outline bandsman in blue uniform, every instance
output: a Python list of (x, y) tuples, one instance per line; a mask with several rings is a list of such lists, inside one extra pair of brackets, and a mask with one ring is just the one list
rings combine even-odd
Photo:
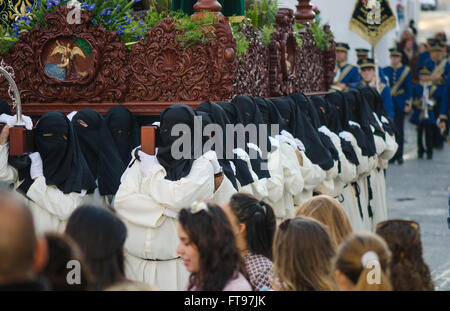
[(428, 38), (427, 40), (426, 49), (427, 47), (426, 51), (423, 52), (418, 55), (417, 66), (415, 67), (419, 68), (422, 68), (425, 64), (426, 61), (430, 58), (431, 44), (434, 43), (435, 39), (433, 38)]
[[(435, 40), (431, 42), (430, 57), (424, 64), (431, 70), (431, 79), (433, 84), (436, 88), (436, 93), (441, 94), (446, 94), (447, 101), (448, 103), (448, 89), (450, 77), (450, 63), (446, 55), (446, 45), (441, 40)], [(433, 144), (435, 148), (443, 149), (444, 139), (443, 135), (447, 126), (448, 116), (448, 111), (443, 112), (441, 109), (442, 102), (437, 101), (433, 109), (434, 115), (438, 121), (439, 127), (435, 127), (433, 131)]]
[(399, 164), (403, 164), (404, 129), (404, 114), (409, 112), (411, 107), (412, 89), (412, 75), (410, 67), (402, 65), (402, 53), (396, 48), (390, 48), (390, 55), (391, 65), (384, 68), (383, 71), (389, 80), (391, 88), (391, 94), (394, 107), (394, 121), (399, 134), (395, 136), (399, 147), (396, 154), (391, 161), (393, 162), (398, 161)]
[[(367, 85), (371, 87), (376, 88), (376, 83), (375, 64), (373, 59), (368, 58), (362, 60), (358, 62), (360, 74), (360, 82), (355, 83), (351, 84), (350, 88), (355, 88), (361, 86), (367, 86)], [(378, 91), (383, 99), (383, 103), (388, 114), (390, 118), (394, 119), (394, 108), (392, 100), (390, 87), (384, 83), (379, 80), (378, 87)]]
[[(357, 56), (357, 62), (361, 61), (361, 60), (369, 58), (369, 51), (368, 49), (358, 48), (357, 50), (356, 48)], [(384, 73), (381, 67), (379, 67), (379, 75), (381, 82), (382, 82), (389, 85), (390, 86), (389, 82)]]
[[(425, 66), (419, 69), (419, 77), (420, 83), (413, 86), (413, 102), (412, 106), (414, 111), (412, 116), (410, 122), (417, 125), (417, 134), (418, 154), (419, 158), (423, 158), (425, 151), (428, 159), (432, 159), (433, 153), (433, 138), (434, 128), (437, 128), (435, 115), (433, 109), (436, 103), (440, 103), (440, 109), (443, 114), (446, 110), (448, 101), (446, 88), (442, 89), (439, 91), (437, 86), (432, 83), (432, 72), (430, 67)], [(425, 141), (426, 149), (423, 145), (423, 136), (425, 133)], [(439, 123), (440, 128), (444, 126), (441, 121)]]
[(350, 48), (348, 44), (344, 43), (336, 43), (336, 70), (334, 82), (333, 81), (332, 89), (343, 90), (348, 90), (350, 84), (354, 83), (358, 83), (360, 80), (360, 76), (357, 67), (347, 63), (348, 51)]

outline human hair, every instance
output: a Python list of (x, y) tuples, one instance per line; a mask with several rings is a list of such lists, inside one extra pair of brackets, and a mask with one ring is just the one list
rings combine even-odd
[(276, 228), (276, 219), (272, 207), (263, 201), (258, 201), (253, 195), (242, 193), (236, 193), (231, 198), (229, 204), (238, 221), (246, 225), (246, 237), (245, 235), (248, 250), (254, 254), (260, 254), (272, 260), (272, 246)]
[(417, 222), (402, 220), (390, 220), (378, 224), (376, 231), (386, 242), (392, 254), (392, 259), (390, 267), (391, 274), (390, 279), (394, 290), (399, 291), (405, 290), (412, 291), (430, 291), (434, 290), (434, 286), (429, 269), (423, 258), (422, 245), (419, 226)]
[[(50, 283), (53, 290), (58, 291), (76, 291), (87, 290), (92, 280), (92, 278), (84, 261), (84, 258), (81, 250), (73, 239), (66, 234), (50, 233), (46, 233), (45, 236), (48, 247), (48, 262), (42, 274)], [(80, 283), (75, 282), (70, 284), (67, 279), (68, 273), (68, 263), (73, 260), (77, 261), (79, 265), (81, 274), (79, 279)]]
[(350, 235), (352, 234), (353, 230), (349, 220), (340, 203), (335, 199), (327, 195), (321, 195), (311, 198), (303, 203), (297, 211), (296, 216), (304, 215), (315, 219), (327, 227), (331, 238), (337, 247)]
[(202, 291), (221, 291), (226, 285), (235, 275), (237, 271), (244, 269), (238, 249), (236, 245), (230, 222), (220, 207), (211, 203), (207, 203), (207, 210), (202, 210), (198, 212), (193, 212), (189, 209), (182, 209), (179, 214), (179, 223), (188, 236), (190, 241), (197, 247), (199, 255), (199, 271), (190, 274), (188, 290), (194, 289)]
[[(342, 273), (354, 284), (357, 291), (390, 291), (392, 288), (389, 278), (389, 268), (391, 260), (391, 253), (385, 241), (377, 235), (372, 233), (364, 233), (355, 233), (342, 243), (339, 247), (335, 262), (335, 270), (339, 270)], [(373, 272), (379, 273), (379, 278), (369, 282), (372, 278)], [(372, 261), (376, 261), (379, 269), (374, 271), (374, 266)], [(369, 254), (373, 260), (365, 262)]]
[(123, 247), (127, 236), (127, 229), (125, 225), (111, 210), (106, 208), (87, 205), (83, 205), (74, 210), (68, 221), (66, 229), (66, 233), (76, 241), (84, 254), (88, 267), (92, 274), (93, 278), (93, 284), (90, 289), (97, 290), (102, 290), (107, 287), (125, 279), (124, 266), (124, 251)]
[(335, 254), (335, 247), (325, 227), (313, 218), (302, 216), (293, 219), (289, 219), (280, 224), (279, 228), (276, 233), (273, 246), (274, 256), (274, 286), (280, 290), (293, 291), (311, 291), (334, 290), (336, 285), (331, 275), (331, 269), (332, 259)]
[(4, 189), (0, 189), (0, 282), (6, 281), (15, 276), (19, 278), (28, 274), (33, 271), (34, 257), (37, 244), (37, 239), (32, 214), (29, 208), (9, 190)]

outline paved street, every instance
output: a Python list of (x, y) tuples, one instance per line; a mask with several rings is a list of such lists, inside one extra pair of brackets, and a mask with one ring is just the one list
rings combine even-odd
[(387, 172), (387, 199), (389, 210), (389, 218), (404, 218), (418, 221), (421, 227), (422, 240), (424, 248), (424, 257), (430, 268), (437, 290), (450, 290), (450, 230), (447, 224), (448, 210), (448, 195), (450, 191), (450, 146), (446, 145), (442, 151), (435, 151), (433, 160), (421, 160), (417, 158), (415, 128), (408, 122), (406, 126), (406, 153), (404, 165), (391, 165)]
[[(421, 227), (422, 240), (424, 248), (424, 257), (430, 268), (437, 290), (450, 290), (450, 230), (447, 224), (447, 219), (449, 215), (448, 196), (450, 192), (450, 147), (447, 143), (442, 151), (435, 151), (433, 161), (417, 159), (416, 134), (415, 127), (406, 120), (406, 133), (405, 162), (402, 166), (394, 165), (390, 166), (387, 173), (387, 198), (389, 209), (389, 218), (406, 218), (418, 221)], [(422, 11), (420, 16), (418, 42), (425, 42), (427, 37), (432, 37), (436, 32), (444, 30), (450, 37), (450, 0), (441, 0), (437, 11)]]

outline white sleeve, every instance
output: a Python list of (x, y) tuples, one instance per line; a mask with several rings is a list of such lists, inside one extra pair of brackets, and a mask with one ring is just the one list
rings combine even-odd
[(187, 207), (196, 200), (209, 200), (213, 197), (214, 191), (214, 171), (210, 161), (203, 157), (198, 158), (200, 159), (195, 160), (188, 175), (176, 181), (165, 180), (166, 172), (163, 166), (159, 165), (155, 165), (144, 179), (144, 183), (147, 185), (146, 190), (156, 202), (177, 212), (181, 209)]
[(352, 140), (351, 138), (351, 143), (357, 157), (359, 164), (357, 167), (357, 175), (356, 179), (359, 179), (360, 176), (362, 176), (370, 171), (369, 168), (369, 159), (367, 156), (363, 156), (361, 148), (358, 145), (356, 139), (351, 133), (347, 132), (344, 133), (350, 133)]
[(384, 160), (389, 160), (392, 158), (393, 158), (397, 151), (398, 147), (398, 145), (395, 140), (395, 137), (390, 135), (387, 132), (386, 134), (386, 148), (380, 157)]
[(283, 171), (281, 163), (281, 153), (279, 148), (275, 151), (270, 153), (268, 161), (268, 167), (271, 177), (267, 179), (267, 184), (266, 182), (268, 194), (267, 198), (269, 198), (272, 202), (276, 202), (280, 201), (283, 195), (284, 187), (284, 182)]
[(342, 151), (342, 155), (340, 155), (341, 169), (341, 171), (337, 178), (345, 185), (348, 184), (357, 177), (357, 169), (356, 165), (352, 163), (348, 160), (343, 152)]
[(295, 150), (289, 144), (285, 143), (281, 143), (281, 152), (283, 168), (284, 182), (284, 189), (292, 195), (296, 195), (302, 191), (304, 187), (304, 181), (301, 170)]
[(322, 194), (333, 195), (334, 195), (334, 179), (337, 177), (338, 173), (338, 162), (334, 160), (334, 164), (333, 167), (326, 171), (325, 170), (326, 176), (326, 177), (322, 182), (321, 184), (317, 186), (314, 190)]
[(315, 164), (313, 164), (303, 151), (300, 151), (303, 159), (303, 166), (300, 167), (304, 181), (304, 188), (306, 191), (310, 191), (317, 187), (321, 182), (325, 180), (326, 176), (326, 172), (319, 166)]
[(214, 203), (220, 206), (223, 206), (227, 204), (230, 200), (231, 196), (237, 192), (230, 180), (229, 180), (225, 174), (222, 176), (224, 177), (222, 182), (218, 189), (215, 192), (210, 202)]
[(136, 161), (131, 167), (127, 168), (121, 178), (121, 183), (115, 197), (114, 206), (119, 215), (128, 221), (135, 224), (146, 227), (155, 228), (161, 224), (163, 219), (164, 207), (156, 203), (154, 199), (144, 189), (150, 186), (143, 183), (143, 179), (142, 172), (140, 168), (140, 162), (136, 160)]
[(0, 181), (6, 182), (9, 183), (16, 183), (18, 178), (18, 173), (16, 169), (8, 164), (9, 148), (9, 144), (7, 143), (4, 145), (0, 145)]
[(65, 194), (55, 186), (49, 186), (46, 184), (45, 177), (41, 176), (36, 179), (30, 187), (26, 195), (29, 198), (38, 205), (63, 221), (67, 220), (75, 209), (83, 203), (83, 200), (86, 194), (85, 189), (80, 193), (73, 193)]
[[(376, 148), (376, 153), (378, 156), (382, 154), (385, 150), (387, 147), (385, 140), (381, 137), (377, 135), (374, 135), (374, 139)], [(386, 135), (387, 137), (387, 134)]]

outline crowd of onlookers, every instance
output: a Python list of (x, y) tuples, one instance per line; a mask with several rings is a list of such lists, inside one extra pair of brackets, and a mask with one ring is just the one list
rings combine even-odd
[[(376, 233), (353, 232), (351, 225), (339, 202), (333, 198), (325, 195), (316, 196), (305, 202), (298, 210), (294, 218), (285, 220), (277, 227), (274, 213), (270, 205), (247, 194), (235, 193), (227, 205), (221, 206), (204, 202), (197, 202), (181, 210), (178, 217), (178, 230), (179, 244), (176, 250), (190, 274), (186, 290), (248, 291), (253, 290), (302, 291), (363, 290), (434, 290), (429, 269), (423, 259), (419, 223), (407, 220), (388, 220), (377, 225)], [(126, 280), (125, 273), (124, 243), (127, 237), (127, 228), (111, 208), (86, 205), (78, 207), (70, 216), (64, 234), (51, 233), (36, 235), (31, 212), (11, 191), (0, 190), (0, 290), (159, 290), (146, 284)]]

